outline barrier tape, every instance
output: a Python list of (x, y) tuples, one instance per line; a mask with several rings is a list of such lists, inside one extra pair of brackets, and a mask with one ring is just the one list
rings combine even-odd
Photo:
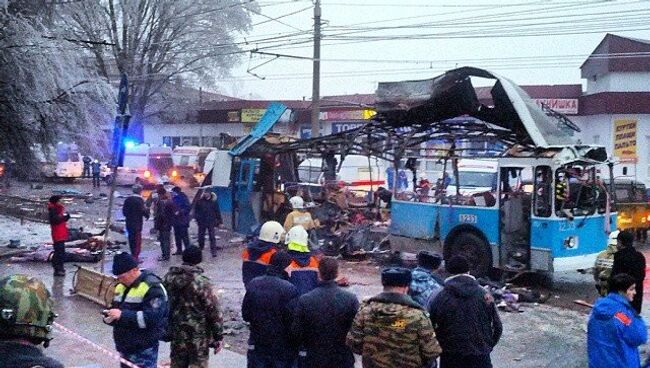
[[(97, 350), (110, 357), (131, 368), (140, 368), (139, 366), (125, 359), (118, 354), (113, 351), (107, 349), (102, 346), (95, 343), (87, 339), (73, 331), (67, 328), (56, 322), (52, 322), (54, 327), (69, 335), (78, 341), (93, 347)], [(161, 365), (157, 365), (158, 368), (166, 368)]]

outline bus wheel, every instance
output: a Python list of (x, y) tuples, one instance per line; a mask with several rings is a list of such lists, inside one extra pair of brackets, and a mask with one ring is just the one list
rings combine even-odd
[(445, 252), (448, 256), (447, 260), (456, 255), (462, 255), (469, 261), (471, 274), (476, 277), (484, 277), (488, 276), (492, 268), (492, 258), (489, 246), (482, 238), (475, 234), (470, 232), (464, 232), (457, 235), (454, 239), (448, 252)]

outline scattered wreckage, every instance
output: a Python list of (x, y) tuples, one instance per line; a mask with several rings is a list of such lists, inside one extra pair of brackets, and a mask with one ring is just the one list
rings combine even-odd
[[(390, 162), (396, 172), (405, 161), (410, 163), (415, 183), (417, 160), (436, 160), (443, 163), (442, 177), (432, 186), (416, 187), (416, 195), (405, 196), (383, 190), (384, 202), (390, 202), (390, 220), (385, 232), (392, 250), (414, 252), (423, 248), (440, 251), (446, 259), (461, 253), (470, 259), (473, 274), (484, 277), (496, 269), (515, 272), (554, 272), (591, 267), (596, 256), (605, 245), (610, 228), (616, 223), (612, 189), (605, 179), (606, 174), (611, 184), (613, 164), (602, 146), (579, 144), (571, 134), (579, 129), (569, 119), (545, 106), (539, 106), (515, 83), (494, 73), (476, 68), (462, 67), (428, 80), (380, 83), (376, 95), (376, 115), (363, 126), (334, 134), (302, 140), (285, 140), (268, 132), (287, 108), (274, 102), (250, 135), (241, 140), (227, 155), (230, 160), (204, 184), (218, 193), (235, 229), (249, 233), (260, 223), (269, 219), (280, 219), (288, 196), (278, 192), (285, 184), (297, 182), (297, 155), (322, 157), (325, 185), (307, 190), (324, 204), (333, 190), (327, 183), (336, 183), (336, 173), (347, 155), (371, 156)], [(459, 160), (468, 158), (486, 160), (494, 164), (491, 184), (480, 190), (462, 191), (463, 182), (459, 183)], [(471, 78), (494, 80), (490, 102), (479, 98)], [(367, 222), (386, 220), (380, 216), (383, 211), (370, 207)], [(378, 203), (371, 194), (359, 197), (368, 204)]]

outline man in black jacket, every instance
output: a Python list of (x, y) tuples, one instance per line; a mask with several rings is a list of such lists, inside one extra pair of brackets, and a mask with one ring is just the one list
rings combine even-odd
[(355, 362), (353, 354), (350, 348), (346, 346), (346, 337), (359, 307), (359, 302), (355, 295), (340, 288), (335, 281), (338, 275), (338, 261), (331, 257), (325, 257), (320, 262), (318, 267), (320, 284), (317, 288), (301, 296), (298, 300), (292, 326), (292, 332), (296, 341), (302, 344), (304, 351), (299, 357), (299, 367), (320, 368), (338, 367), (343, 368), (353, 368)]
[(291, 262), (290, 258), (286, 252), (280, 251), (273, 255), (266, 275), (257, 277), (249, 282), (242, 304), (242, 318), (250, 324), (249, 346), (247, 355), (248, 363), (247, 368), (291, 368), (296, 360), (297, 350), (291, 338), (290, 331), (293, 307), (298, 295), (297, 289), (288, 280), (288, 275), (284, 270)]
[(475, 278), (469, 274), (469, 262), (462, 256), (453, 256), (445, 265), (446, 269), (452, 276), (446, 279), (443, 290), (432, 300), (429, 309), (430, 317), (443, 352), (440, 358), (440, 368), (492, 368), (490, 353), (501, 337), (502, 331), (502, 325), (495, 305), (491, 295), (481, 288)]
[(203, 251), (205, 244), (205, 234), (207, 230), (212, 257), (216, 257), (217, 253), (215, 230), (215, 226), (218, 226), (222, 224), (222, 220), (216, 195), (212, 192), (205, 190), (195, 205), (194, 216), (198, 226), (198, 240), (199, 248)]
[(641, 313), (642, 302), (643, 298), (643, 283), (645, 276), (646, 261), (644, 255), (635, 249), (633, 245), (634, 235), (630, 232), (626, 230), (620, 232), (617, 238), (617, 247), (618, 251), (614, 254), (614, 259), (610, 279), (617, 274), (624, 273), (631, 275), (635, 279), (636, 293), (631, 304), (638, 313)]
[(141, 250), (143, 222), (143, 218), (149, 219), (149, 212), (142, 197), (140, 195), (142, 191), (142, 186), (135, 184), (132, 189), (134, 194), (126, 199), (123, 205), (122, 212), (125, 217), (126, 228), (128, 235), (128, 240), (131, 253), (135, 260), (139, 262), (139, 257)]

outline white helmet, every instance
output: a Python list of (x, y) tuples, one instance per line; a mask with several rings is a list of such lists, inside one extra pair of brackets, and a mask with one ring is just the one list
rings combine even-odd
[(260, 230), (259, 236), (259, 240), (276, 244), (280, 243), (281, 239), (285, 232), (283, 226), (279, 223), (275, 221), (266, 221), (262, 226)]
[(304, 200), (299, 196), (295, 196), (291, 198), (290, 199), (289, 201), (293, 209), (303, 209), (304, 207)]
[(296, 225), (290, 229), (287, 233), (285, 243), (288, 244), (292, 242), (302, 245), (308, 245), (308, 234), (302, 225)]
[(607, 245), (610, 246), (616, 246), (617, 244), (617, 239), (621, 231), (617, 230), (612, 232), (609, 235)]

